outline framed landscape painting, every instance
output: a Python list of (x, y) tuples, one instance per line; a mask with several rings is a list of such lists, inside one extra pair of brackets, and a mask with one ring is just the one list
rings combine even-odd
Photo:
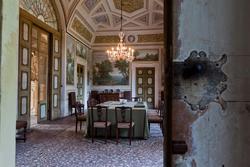
[(113, 63), (109, 61), (109, 60), (105, 52), (105, 51), (101, 52), (94, 52), (93, 55), (93, 85), (96, 86), (116, 85), (129, 85), (129, 63), (123, 60), (124, 61), (117, 61)]
[(82, 57), (82, 58), (86, 60), (87, 59), (88, 49), (86, 46), (79, 42), (76, 42), (76, 56)]
[(67, 84), (72, 85), (74, 84), (74, 74), (75, 58), (75, 42), (73, 38), (68, 35), (67, 38), (67, 48), (66, 52), (67, 56), (66, 75), (67, 73), (66, 78)]
[(142, 50), (138, 49), (140, 50), (135, 50), (134, 55), (135, 58), (134, 61), (159, 61), (159, 49), (148, 49)]

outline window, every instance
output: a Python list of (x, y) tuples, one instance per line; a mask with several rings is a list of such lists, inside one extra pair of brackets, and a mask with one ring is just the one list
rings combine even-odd
[(53, 28), (57, 30), (58, 28), (55, 12), (51, 3), (50, 0), (20, 0), (20, 7), (31, 14), (38, 18), (38, 19), (42, 21)]

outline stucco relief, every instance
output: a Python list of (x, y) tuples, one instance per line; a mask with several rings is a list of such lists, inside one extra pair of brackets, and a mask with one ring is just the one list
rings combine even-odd
[(221, 69), (222, 65), (226, 63), (227, 59), (227, 55), (222, 55), (218, 61), (212, 61), (208, 58), (206, 53), (202, 51), (200, 52), (192, 51), (189, 57), (183, 62), (174, 62), (174, 77), (175, 75), (174, 84), (174, 98), (183, 100), (190, 105), (192, 110), (205, 110), (210, 102), (216, 102), (220, 104), (224, 111), (226, 107), (226, 103), (222, 98), (221, 94), (226, 90), (227, 86), (225, 82), (227, 81), (227, 77), (225, 73)]

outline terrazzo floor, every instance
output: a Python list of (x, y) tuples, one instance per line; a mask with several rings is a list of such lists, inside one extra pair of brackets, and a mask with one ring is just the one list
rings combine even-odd
[(146, 140), (133, 140), (131, 147), (127, 139), (120, 139), (120, 142), (117, 146), (114, 139), (108, 140), (106, 145), (103, 140), (98, 139), (97, 138), (93, 144), (90, 139), (84, 137), (84, 130), (75, 134), (75, 122), (74, 117), (68, 117), (64, 119), (40, 124), (32, 128), (31, 131), (27, 135), (27, 140), (25, 144), (21, 141), (17, 141), (16, 148), (16, 166), (19, 167), (159, 167), (163, 166), (163, 139), (160, 127), (156, 124), (151, 124), (150, 137)]

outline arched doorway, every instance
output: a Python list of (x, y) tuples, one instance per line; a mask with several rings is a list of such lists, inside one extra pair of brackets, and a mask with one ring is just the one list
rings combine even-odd
[(28, 122), (29, 126), (45, 120), (49, 120), (57, 118), (60, 116), (60, 103), (59, 96), (60, 98), (61, 64), (61, 49), (60, 45), (61, 37), (61, 30), (58, 28), (60, 23), (53, 3), (48, 0), (40, 0), (36, 1), (28, 0), (20, 0), (19, 41), (19, 74), (18, 81), (18, 119), (25, 120)]

